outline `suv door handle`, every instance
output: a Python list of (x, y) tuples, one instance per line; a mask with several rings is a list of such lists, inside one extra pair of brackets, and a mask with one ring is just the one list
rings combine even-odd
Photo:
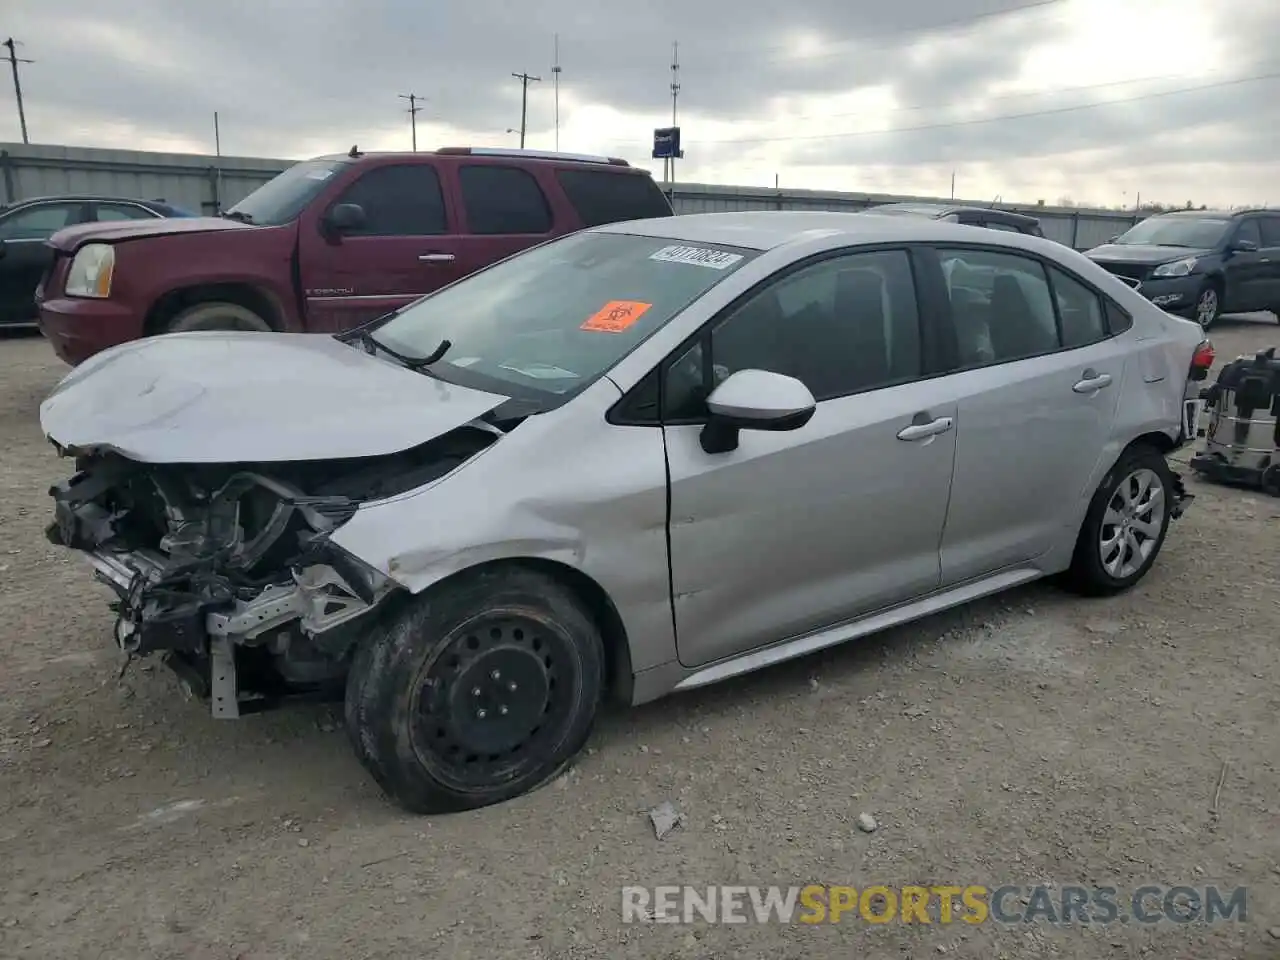
[(1073, 385), (1073, 391), (1079, 394), (1092, 394), (1112, 384), (1112, 377), (1107, 373), (1099, 374), (1090, 367), (1083, 372), (1082, 379)]
[(941, 417), (925, 423), (918, 423), (914, 422), (897, 433), (898, 439), (908, 442), (926, 440), (951, 430), (953, 426), (953, 419), (949, 417)]
[(447, 263), (455, 261), (455, 255), (450, 253), (429, 253), (418, 256), (419, 262), (438, 263)]

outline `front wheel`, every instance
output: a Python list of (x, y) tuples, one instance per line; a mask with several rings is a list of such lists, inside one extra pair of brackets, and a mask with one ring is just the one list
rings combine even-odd
[(1104, 478), (1092, 500), (1079, 534), (1071, 566), (1066, 577), (1067, 584), (1078, 592), (1098, 596), (1119, 593), (1131, 587), (1145, 576), (1161, 550), (1173, 514), (1174, 478), (1163, 455), (1152, 447), (1138, 446), (1125, 452)]
[(390, 616), (358, 649), (348, 680), (344, 713), (348, 734), (360, 760), (390, 797), (411, 812), (429, 814), (477, 808), (517, 797), (555, 776), (585, 744), (603, 695), (603, 644), (595, 623), (561, 582), (536, 571), (512, 566), (470, 573), (416, 598)]
[(196, 304), (180, 312), (165, 325), (164, 332), (171, 333), (202, 331), (238, 331), (267, 332), (272, 329), (269, 323), (255, 312), (236, 303), (215, 301)]
[(1194, 309), (1194, 320), (1205, 330), (1209, 330), (1217, 321), (1221, 314), (1222, 306), (1221, 297), (1218, 287), (1212, 282), (1206, 282), (1199, 294)]

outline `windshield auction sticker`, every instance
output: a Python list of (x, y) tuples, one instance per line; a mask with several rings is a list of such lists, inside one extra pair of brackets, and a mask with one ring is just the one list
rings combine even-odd
[(610, 301), (583, 323), (579, 329), (588, 331), (618, 333), (625, 331), (631, 326), (647, 311), (651, 308), (652, 304), (634, 301)]
[(658, 250), (648, 258), (652, 260), (700, 266), (718, 270), (724, 270), (742, 260), (742, 255), (706, 248), (683, 245), (671, 245)]

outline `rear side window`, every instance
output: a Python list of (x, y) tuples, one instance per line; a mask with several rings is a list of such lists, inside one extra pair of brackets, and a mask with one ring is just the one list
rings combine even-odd
[(0, 239), (11, 240), (43, 240), (64, 227), (79, 222), (82, 205), (77, 203), (49, 203), (26, 208), (0, 221)]
[(146, 208), (129, 204), (97, 203), (96, 208), (96, 219), (101, 222), (112, 221), (152, 219), (156, 218), (156, 214)]
[(546, 234), (552, 229), (552, 217), (548, 203), (536, 179), (526, 171), (515, 167), (484, 165), (467, 165), (460, 168), (459, 173), (463, 202), (470, 232), (474, 234)]
[(1131, 315), (1109, 299), (1104, 299), (1107, 323), (1109, 333), (1113, 335), (1125, 332), (1133, 326), (1133, 319)]
[(346, 189), (338, 203), (358, 204), (365, 212), (365, 225), (351, 232), (347, 236), (415, 236), (438, 235), (446, 232), (445, 210), (438, 177), (434, 168), (427, 164), (403, 164), (373, 168)]
[(1061, 325), (1061, 344), (1067, 350), (1089, 345), (1104, 340), (1108, 336), (1101, 298), (1096, 292), (1054, 267), (1050, 267), (1049, 272)]
[(649, 175), (613, 173), (585, 170), (562, 170), (556, 175), (569, 201), (587, 227), (616, 222), (673, 215), (671, 207), (665, 195)]

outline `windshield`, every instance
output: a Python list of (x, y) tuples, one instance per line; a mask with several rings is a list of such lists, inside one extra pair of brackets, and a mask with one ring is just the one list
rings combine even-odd
[(1206, 219), (1181, 217), (1152, 217), (1136, 225), (1112, 242), (1122, 245), (1157, 245), (1200, 249), (1215, 247), (1223, 237), (1229, 222), (1221, 219)]
[(297, 163), (254, 191), (227, 211), (224, 216), (262, 225), (282, 225), (295, 219), (325, 185), (328, 180), (345, 165), (343, 160), (312, 160)]
[(409, 357), (428, 357), (449, 340), (447, 354), (429, 367), (433, 376), (507, 396), (558, 403), (587, 387), (684, 308), (758, 254), (752, 250), (615, 233), (584, 231), (538, 246), (462, 280), (414, 304), (371, 333), (378, 343)]

